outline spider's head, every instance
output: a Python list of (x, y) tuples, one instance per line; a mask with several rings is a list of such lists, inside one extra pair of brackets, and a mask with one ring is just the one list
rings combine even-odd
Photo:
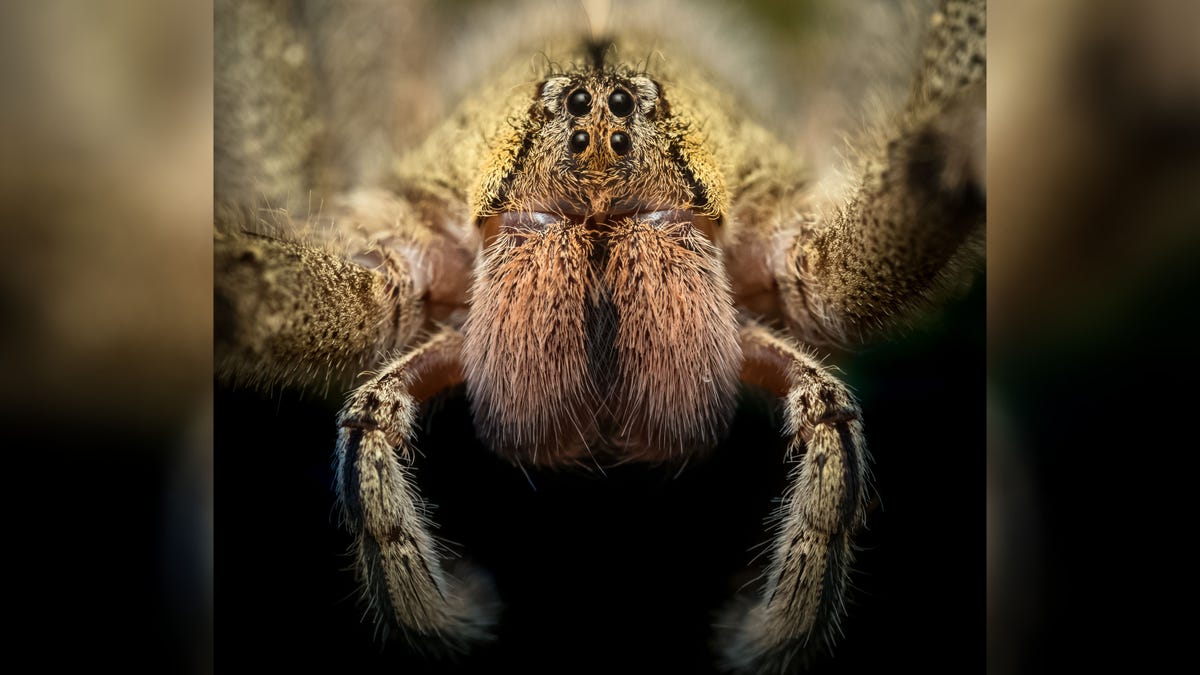
[(537, 86), (517, 142), (502, 147), (504, 172), (485, 175), (480, 193), (488, 197), (476, 207), (485, 245), (475, 277), (464, 348), (467, 380), (479, 428), (492, 445), (525, 461), (551, 463), (607, 449), (620, 457), (681, 458), (690, 449), (711, 446), (724, 431), (733, 408), (741, 360), (733, 302), (720, 254), (710, 237), (727, 201), (712, 155), (690, 119), (672, 114), (669, 89), (645, 74), (593, 65), (546, 79)]
[[(581, 218), (671, 210), (691, 210), (713, 221), (728, 210), (729, 197), (709, 137), (691, 106), (696, 92), (677, 91), (646, 73), (625, 68), (601, 68), (592, 64), (541, 80), (506, 122), (511, 133), (499, 135), (474, 193), (474, 209), (482, 221), (493, 215), (514, 212), (552, 213)], [(683, 110), (672, 104), (679, 99)]]

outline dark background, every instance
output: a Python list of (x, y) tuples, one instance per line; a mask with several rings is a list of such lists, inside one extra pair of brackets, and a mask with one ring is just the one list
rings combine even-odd
[[(767, 537), (762, 521), (785, 487), (784, 443), (772, 402), (747, 391), (729, 439), (711, 459), (674, 471), (632, 465), (606, 472), (530, 472), (535, 489), (519, 470), (490, 454), (474, 437), (469, 408), (461, 390), (423, 422), (416, 476), (443, 537), (492, 574), (505, 606), (496, 643), (457, 663), (430, 664), (399, 641), (382, 641), (364, 612), (347, 551), (352, 540), (336, 525), (331, 472), (337, 401), (307, 400), (289, 391), (271, 396), (219, 389), (216, 396), (216, 667), (314, 668), (324, 666), (358, 672), (531, 672), (715, 672), (709, 624), (739, 586), (753, 578), (746, 568)], [(919, 668), (924, 672), (958, 673), (976, 670), (984, 661), (985, 374), (982, 279), (972, 295), (902, 338), (838, 359), (862, 403), (878, 499), (862, 533), (849, 614), (833, 658), (822, 658), (816, 672), (841, 673)]]

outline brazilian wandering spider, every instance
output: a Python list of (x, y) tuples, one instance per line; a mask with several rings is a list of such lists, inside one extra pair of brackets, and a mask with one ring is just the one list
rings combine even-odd
[[(372, 371), (358, 380), (336, 424), (336, 483), (342, 521), (356, 539), (357, 570), (379, 620), (424, 650), (468, 651), (504, 627), (488, 576), (434, 543), (430, 511), (419, 494), (417, 433), (421, 403), (449, 389), (466, 393), (477, 435), (502, 458), (538, 476), (553, 467), (624, 471), (630, 463), (671, 476), (703, 461), (728, 438), (742, 383), (781, 398), (794, 468), (764, 555), (768, 570), (751, 599), (734, 600), (713, 622), (718, 660), (731, 669), (786, 668), (833, 636), (844, 608), (855, 533), (862, 524), (868, 498), (864, 424), (855, 398), (810, 347), (859, 343), (925, 306), (978, 261), (983, 222), (982, 145), (982, 6), (951, 2), (934, 17), (911, 95), (866, 146), (843, 191), (826, 199), (789, 148), (748, 118), (698, 61), (669, 58), (669, 41), (633, 30), (563, 34), (545, 43), (540, 60), (521, 55), (482, 84), (416, 149), (401, 155), (381, 185), (340, 190), (312, 207), (264, 216), (242, 200), (222, 166), (288, 168), (287, 157), (255, 165), (237, 152), (270, 152), (269, 139), (222, 154), (222, 136), (246, 132), (236, 104), (222, 105), (219, 50), (216, 267), (219, 374), (233, 383), (299, 384)], [(239, 31), (261, 18), (269, 38), (272, 14), (243, 8)], [(300, 71), (309, 61), (283, 47), (279, 60)], [(280, 91), (304, 93), (290, 72), (279, 76)], [(303, 173), (315, 154), (301, 154), (294, 171)], [(286, 113), (295, 102), (282, 93), (275, 104)], [(299, 111), (287, 123), (304, 130)]]

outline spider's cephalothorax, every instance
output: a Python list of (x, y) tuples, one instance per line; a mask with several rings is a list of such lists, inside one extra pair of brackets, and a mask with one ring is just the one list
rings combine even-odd
[(670, 113), (670, 88), (643, 75), (605, 67), (603, 54), (613, 51), (584, 42), (581, 68), (531, 86), (530, 114), (514, 162), (481, 179), (492, 185), (488, 208), (480, 216), (485, 246), (472, 290), (472, 301), (464, 332), (466, 379), (483, 439), (520, 460), (535, 463), (614, 459), (679, 459), (686, 451), (708, 448), (716, 441), (732, 412), (741, 360), (733, 301), (720, 254), (710, 240), (713, 225), (707, 192), (715, 188), (698, 183), (682, 156), (680, 122)]
[[(245, 227), (254, 187), (271, 201), (317, 183), (322, 109), (312, 92), (313, 69), (284, 2), (234, 3), (217, 12), (217, 117), (216, 354), (219, 373), (233, 381), (305, 383), (329, 373), (375, 372), (355, 387), (337, 421), (336, 488), (345, 526), (356, 536), (357, 568), (378, 618), (421, 646), (463, 648), (491, 636), (496, 609), (483, 578), (449, 561), (432, 536), (411, 464), (420, 405), (439, 392), (465, 383), (480, 438), (513, 462), (552, 465), (681, 460), (713, 446), (726, 429), (741, 382), (762, 388), (780, 400), (795, 468), (774, 520), (768, 567), (753, 598), (733, 602), (714, 626), (721, 663), (732, 670), (785, 671), (833, 637), (843, 612), (854, 534), (865, 518), (866, 444), (858, 405), (844, 384), (801, 344), (854, 343), (928, 305), (980, 260), (984, 220), (983, 133), (985, 11), (982, 0), (945, 0), (931, 19), (909, 96), (867, 138), (841, 189), (816, 190), (793, 149), (756, 124), (702, 62), (703, 45), (685, 45), (687, 30), (559, 34), (497, 66), (420, 146), (402, 155), (381, 186), (348, 185), (307, 214), (278, 216), (270, 229)], [(289, 133), (263, 134), (264, 119), (295, 128)], [(336, 52), (322, 73), (339, 72)]]

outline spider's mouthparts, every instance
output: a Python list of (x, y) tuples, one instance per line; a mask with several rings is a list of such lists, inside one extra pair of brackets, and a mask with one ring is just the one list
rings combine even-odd
[(741, 363), (736, 314), (720, 253), (699, 230), (697, 213), (689, 209), (657, 209), (646, 211), (611, 211), (574, 217), (543, 211), (511, 211), (492, 218), (498, 235), (491, 244), (472, 289), (473, 304), (464, 327), (465, 378), (477, 423), (496, 451), (526, 463), (559, 464), (576, 460), (603, 439), (620, 458), (664, 462), (714, 445), (727, 428), (734, 406)]

